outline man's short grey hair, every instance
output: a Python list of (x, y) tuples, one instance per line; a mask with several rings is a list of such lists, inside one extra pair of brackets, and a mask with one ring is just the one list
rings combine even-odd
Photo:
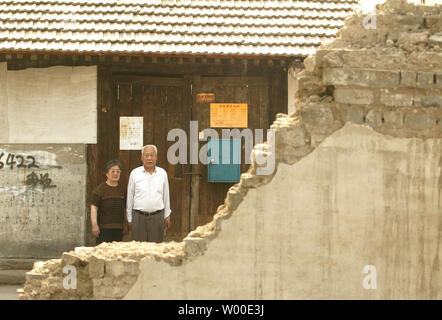
[(155, 151), (156, 155), (157, 153), (157, 147), (154, 145), (151, 144), (149, 145), (142, 146), (144, 147), (141, 149), (141, 154), (143, 154), (145, 149), (149, 147), (152, 147)]

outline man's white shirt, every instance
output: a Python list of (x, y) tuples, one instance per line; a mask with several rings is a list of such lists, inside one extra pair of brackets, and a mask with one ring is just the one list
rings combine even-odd
[(127, 193), (127, 216), (128, 222), (132, 222), (132, 210), (139, 210), (148, 212), (152, 212), (164, 209), (164, 218), (167, 218), (171, 214), (169, 194), (169, 188), (167, 172), (163, 169), (156, 166), (154, 171), (151, 175), (145, 170), (144, 166), (141, 166), (132, 170), (129, 179)]

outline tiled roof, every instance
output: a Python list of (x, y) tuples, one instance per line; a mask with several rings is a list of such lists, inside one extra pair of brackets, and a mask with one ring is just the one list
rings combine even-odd
[(12, 0), (0, 0), (0, 52), (21, 52), (34, 51), (100, 54), (202, 55), (211, 56), (294, 56), (311, 54), (323, 42), (332, 40), (343, 23), (344, 18), (351, 14), (359, 0), (250, 1), (232, 0), (202, 1), (180, 0)]

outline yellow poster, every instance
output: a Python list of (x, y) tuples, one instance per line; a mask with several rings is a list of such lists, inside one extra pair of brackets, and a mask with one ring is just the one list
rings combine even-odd
[(210, 127), (217, 128), (248, 128), (248, 105), (243, 103), (210, 103)]

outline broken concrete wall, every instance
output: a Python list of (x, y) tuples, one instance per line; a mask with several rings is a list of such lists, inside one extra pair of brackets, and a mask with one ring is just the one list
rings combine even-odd
[(86, 149), (84, 145), (28, 145), (12, 144), (10, 145), (0, 145), (0, 249), (0, 257), (47, 258), (58, 257), (63, 252), (84, 244), (86, 201), (85, 189), (87, 168), (86, 163)]
[[(385, 137), (366, 127), (349, 123), (329, 137), (310, 154), (293, 165), (280, 164), (272, 182), (261, 187), (250, 189), (230, 218), (221, 222), (219, 235), (208, 243), (195, 232), (184, 241), (189, 256), (180, 268), (145, 258), (140, 265), (140, 276), (125, 298), (130, 299), (421, 299), (441, 299), (440, 246), (440, 208), (439, 181), (441, 177), (442, 139), (414, 139)], [(363, 288), (365, 266), (374, 266), (376, 271), (376, 290)]]
[[(267, 143), (255, 146), (253, 163), (250, 170), (241, 176), (241, 181), (228, 191), (224, 205), (220, 206), (212, 222), (193, 231), (180, 243), (149, 244), (136, 242), (106, 244), (64, 253), (61, 259), (39, 264), (30, 272), (21, 299), (85, 298), (90, 299), (327, 299), (442, 299), (441, 251), (442, 205), (441, 185), (442, 144), (441, 31), (441, 8), (416, 6), (397, 0), (391, 0), (376, 9), (376, 29), (365, 14), (348, 18), (336, 40), (305, 60), (305, 71), (297, 76), (296, 112), (289, 115), (279, 114), (271, 127), (274, 131), (275, 145)], [(277, 171), (272, 175), (257, 175), (257, 154), (275, 155)], [(62, 287), (67, 275), (62, 272), (68, 264), (76, 267), (79, 285), (75, 289)]]

